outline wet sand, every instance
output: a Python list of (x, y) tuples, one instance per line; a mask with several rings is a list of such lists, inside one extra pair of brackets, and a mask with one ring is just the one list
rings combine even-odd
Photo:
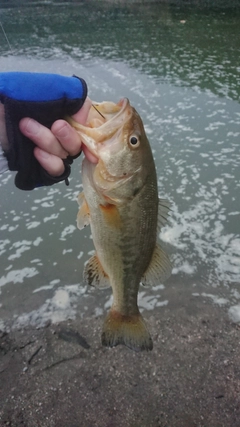
[(0, 426), (23, 427), (189, 427), (197, 426), (210, 427), (238, 427), (240, 423), (240, 327), (230, 322), (224, 310), (200, 300), (178, 294), (174, 307), (168, 306), (146, 317), (154, 340), (154, 350), (149, 353), (135, 353), (122, 346), (111, 349), (103, 348), (100, 343), (102, 318), (96, 318), (64, 322), (38, 330), (28, 329), (0, 335)]

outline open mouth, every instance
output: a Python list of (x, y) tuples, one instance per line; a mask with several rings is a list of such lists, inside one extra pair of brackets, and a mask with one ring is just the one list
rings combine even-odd
[(129, 101), (127, 98), (123, 98), (116, 104), (112, 102), (103, 102), (101, 103), (93, 102), (90, 109), (86, 125), (81, 125), (71, 118), (68, 118), (68, 122), (74, 127), (80, 136), (83, 143), (95, 157), (99, 158), (98, 149), (105, 141), (110, 141), (114, 137), (116, 133), (123, 125), (129, 114)]

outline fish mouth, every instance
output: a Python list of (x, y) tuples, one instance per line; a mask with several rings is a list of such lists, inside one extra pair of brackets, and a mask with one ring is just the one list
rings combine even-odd
[(80, 136), (82, 142), (94, 156), (98, 159), (100, 158), (99, 151), (105, 142), (111, 143), (111, 141), (119, 131), (119, 134), (127, 118), (131, 116), (131, 107), (128, 98), (122, 98), (118, 103), (108, 102), (104, 102), (100, 103), (92, 101), (92, 105), (89, 112), (87, 120), (85, 125), (80, 124), (70, 117), (67, 120)]

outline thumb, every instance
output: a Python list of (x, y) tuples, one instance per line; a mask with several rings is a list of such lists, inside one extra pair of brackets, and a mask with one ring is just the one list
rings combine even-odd
[(86, 122), (90, 108), (91, 108), (92, 102), (89, 97), (87, 97), (82, 107), (77, 113), (72, 116), (74, 120), (78, 122), (79, 123), (84, 125)]
[[(74, 120), (83, 125), (86, 123), (89, 112), (90, 109), (92, 105), (92, 101), (87, 97), (83, 106), (76, 114), (72, 116)], [(98, 159), (89, 151), (87, 147), (83, 144), (83, 151), (86, 157), (90, 162), (95, 164), (98, 163)]]

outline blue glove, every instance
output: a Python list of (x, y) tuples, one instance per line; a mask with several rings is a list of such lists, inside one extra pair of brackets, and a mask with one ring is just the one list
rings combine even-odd
[(6, 73), (0, 73), (0, 101), (4, 104), (5, 112), (7, 134), (10, 148), (5, 154), (8, 161), (9, 169), (17, 172), (15, 179), (15, 183), (18, 188), (25, 190), (30, 190), (36, 187), (44, 185), (50, 185), (63, 180), (67, 182), (73, 157), (69, 157), (64, 161), (65, 165), (65, 172), (59, 177), (52, 177), (44, 170), (34, 157), (33, 150), (35, 146), (31, 140), (23, 135), (19, 129), (19, 121), (24, 117), (30, 117), (36, 120), (45, 126), (51, 129), (53, 122), (66, 116), (75, 114), (82, 106), (87, 96), (87, 86), (84, 80), (75, 76), (71, 77), (60, 76), (62, 75), (33, 73), (8, 72)]

